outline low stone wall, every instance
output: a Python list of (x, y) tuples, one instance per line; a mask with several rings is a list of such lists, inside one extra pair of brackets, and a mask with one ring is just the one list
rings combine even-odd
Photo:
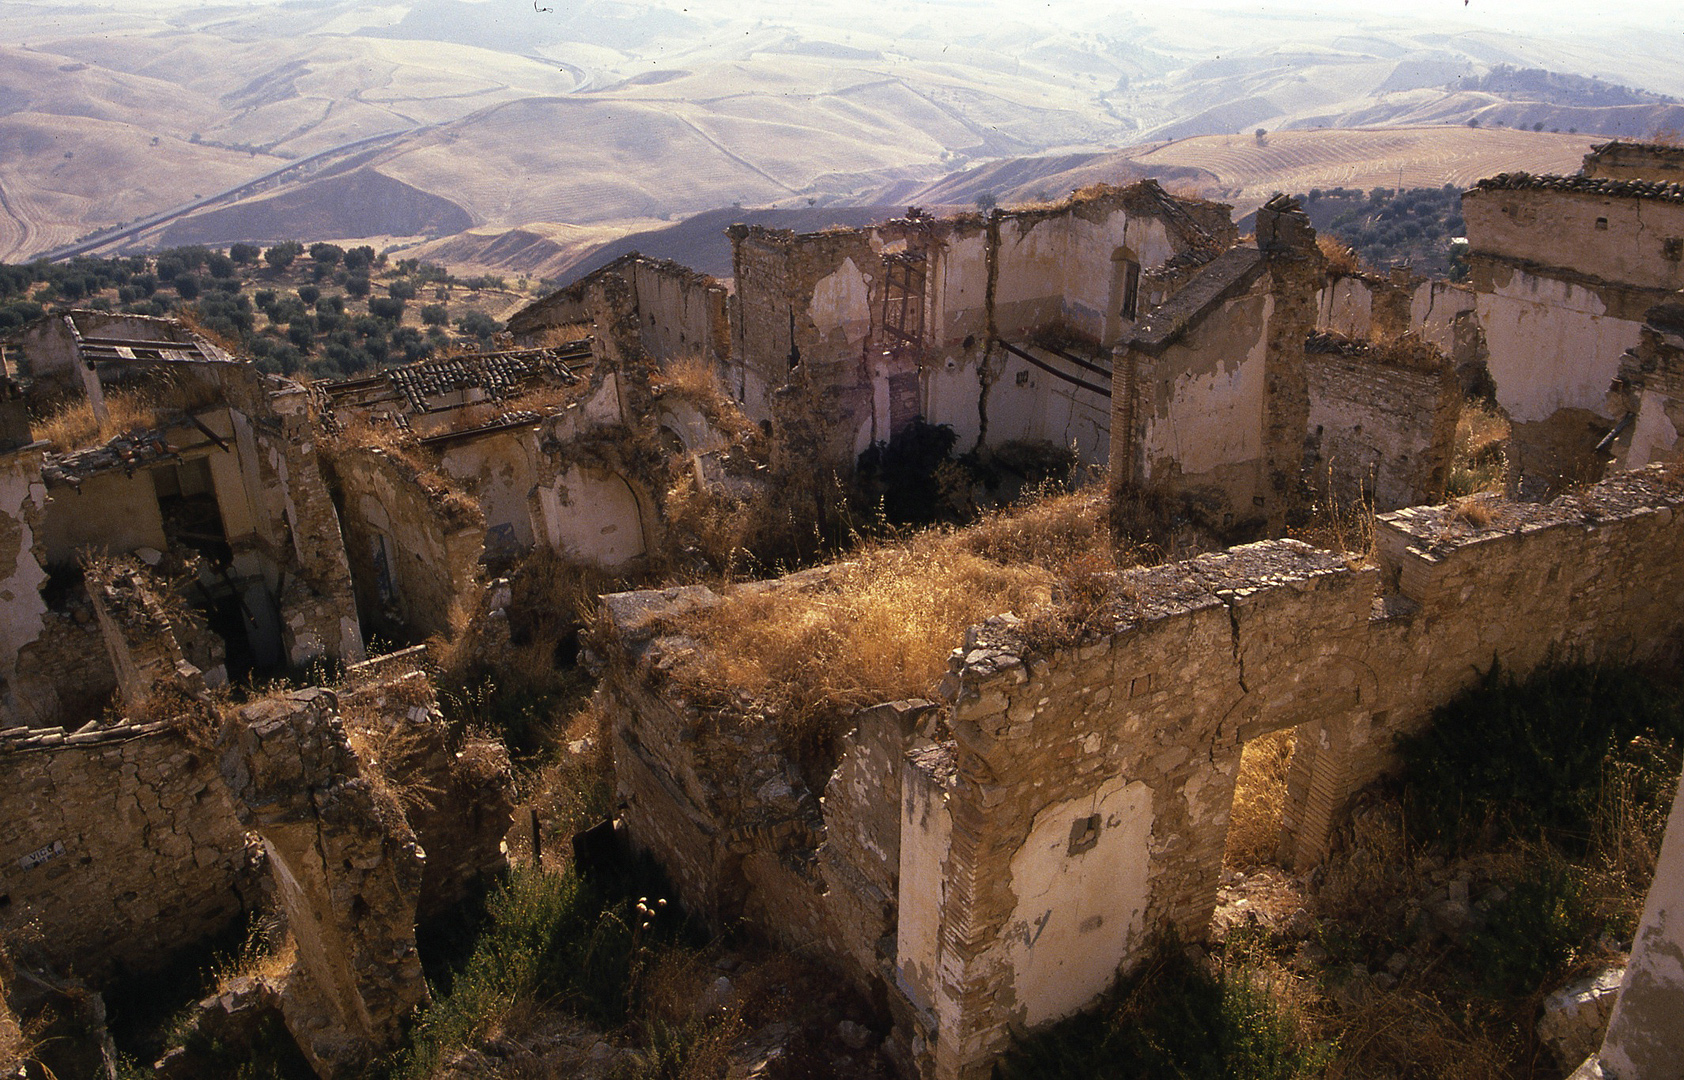
[[(1492, 495), (1455, 507), (1417, 507), (1380, 518), (1377, 558), (1366, 564), (1292, 540), (1270, 541), (1119, 576), (1108, 607), (1114, 630), (1049, 654), (1027, 644), (1010, 615), (974, 627), (954, 655), (943, 708), (884, 707), (859, 713), (827, 776), (796, 765), (744, 702), (712, 710), (689, 704), (665, 674), (696, 643), (682, 632), (687, 612), (714, 599), (701, 588), (606, 597), (604, 698), (614, 720), (616, 768), (631, 834), (669, 867), (684, 899), (717, 919), (748, 913), (774, 940), (817, 947), (891, 1002), (901, 1055), (927, 1077), (983, 1078), (1014, 1031), (1040, 1026), (1087, 1004), (1165, 927), (1203, 937), (1214, 909), (1236, 773), (1245, 742), (1279, 728), (1299, 727), (1281, 854), (1301, 867), (1318, 861), (1347, 798), (1393, 765), (1395, 735), (1415, 730), (1494, 661), (1521, 675), (1552, 657), (1591, 660), (1651, 659), (1677, 652), (1684, 613), (1684, 476), (1654, 466), (1547, 505), (1505, 503)], [(805, 588), (820, 570), (761, 588)]]
[[(951, 768), (956, 779), (941, 804), (953, 838), (943, 857), (937, 957), (901, 955), (901, 968), (932, 967), (928, 1069), (942, 1077), (983, 1076), (1015, 1027), (1034, 1026), (1075, 1009), (1097, 994), (1155, 931), (1172, 925), (1193, 938), (1205, 933), (1214, 907), (1235, 776), (1244, 742), (1268, 731), (1300, 726), (1297, 802), (1287, 806), (1287, 853), (1302, 865), (1320, 858), (1333, 817), (1349, 794), (1391, 767), (1394, 735), (1417, 728), (1494, 660), (1522, 675), (1552, 656), (1596, 660), (1653, 658), (1676, 648), (1684, 613), (1684, 479), (1653, 469), (1626, 474), (1552, 505), (1483, 503), (1475, 511), (1426, 506), (1381, 517), (1377, 565), (1360, 566), (1294, 541), (1269, 541), (1178, 564), (1122, 574), (1115, 596), (1117, 631), (1077, 648), (1039, 656), (1001, 618), (978, 630), (954, 663)], [(1107, 832), (1121, 834), (1107, 853)]]
[(57, 729), (10, 729), (0, 735), (0, 932), (30, 934), (48, 959), (73, 967), (78, 975), (101, 978), (120, 969), (143, 969), (229, 926), (258, 895), (244, 832), (237, 822), (211, 755), (188, 742), (175, 728), (160, 724), (127, 725), (70, 733)]

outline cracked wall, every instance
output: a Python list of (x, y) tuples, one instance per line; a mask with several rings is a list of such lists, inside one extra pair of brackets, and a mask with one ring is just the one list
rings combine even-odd
[[(1050, 806), (1064, 811), (1070, 858), (1099, 801), (1122, 780), (1151, 790), (1145, 928), (1178, 927), (1185, 936), (1203, 936), (1214, 908), (1233, 786), (1243, 743), (1267, 731), (1312, 724), (1311, 737), (1299, 739), (1309, 769), (1337, 776), (1333, 805), (1390, 767), (1394, 733), (1416, 729), (1493, 659), (1521, 674), (1555, 654), (1588, 660), (1669, 656), (1684, 620), (1684, 481), (1661, 470), (1629, 473), (1554, 505), (1495, 504), (1492, 526), (1473, 529), (1448, 508), (1422, 507), (1381, 517), (1378, 564), (1364, 567), (1293, 541), (1270, 541), (1119, 577), (1116, 633), (1047, 656), (1023, 648), (1008, 618), (975, 629), (955, 661), (948, 768), (955, 779), (941, 794), (953, 838), (944, 858), (932, 1009), (939, 1028), (919, 1033), (931, 1054), (926, 1069), (938, 1077), (983, 1076), (1013, 1029), (1101, 992), (1110, 974), (1096, 972), (1083, 987), (1046, 981), (1021, 932), (1032, 926), (1078, 972), (1085, 954), (1102, 945), (1132, 953), (1139, 937), (1084, 939), (1085, 884), (1080, 872), (1027, 858), (1041, 835), (1043, 856), (1056, 829), (1035, 824)], [(1310, 791), (1300, 785), (1287, 850), (1302, 865), (1319, 859), (1333, 815), (1310, 804)], [(902, 951), (902, 968), (931, 963)]]

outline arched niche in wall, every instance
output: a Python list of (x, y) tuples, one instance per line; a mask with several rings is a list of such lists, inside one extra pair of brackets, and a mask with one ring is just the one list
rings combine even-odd
[(620, 567), (645, 554), (647, 545), (640, 502), (628, 481), (613, 471), (574, 465), (565, 471), (552, 486), (541, 488), (539, 493), (549, 539), (554, 549), (574, 559), (610, 568)]

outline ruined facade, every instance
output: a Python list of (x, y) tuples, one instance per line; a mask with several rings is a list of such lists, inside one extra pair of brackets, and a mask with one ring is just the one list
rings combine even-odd
[[(1684, 484), (1674, 472), (1650, 466), (1547, 505), (1492, 502), (1477, 527), (1453, 507), (1421, 507), (1381, 516), (1376, 561), (1367, 565), (1293, 541), (1269, 541), (1118, 576), (1107, 608), (1109, 629), (1073, 646), (1042, 652), (1024, 641), (1010, 615), (970, 629), (937, 703), (900, 702), (858, 712), (829, 772), (814, 776), (750, 718), (725, 719), (688, 702), (667, 680), (675, 656), (698, 647), (683, 631), (687, 613), (714, 600), (700, 587), (604, 598), (604, 694), (614, 720), (616, 770), (630, 833), (667, 865), (687, 903), (722, 922), (742, 916), (787, 944), (818, 948), (892, 1005), (902, 1060), (926, 1077), (984, 1077), (1014, 1031), (1035, 1028), (1084, 1006), (1164, 928), (1202, 938), (1214, 909), (1235, 776), (1245, 742), (1271, 730), (1299, 728), (1282, 836), (1282, 854), (1302, 867), (1320, 859), (1344, 799), (1391, 766), (1394, 734), (1416, 730), (1492, 661), (1523, 674), (1551, 656), (1637, 660), (1672, 654), (1684, 623)], [(813, 587), (800, 575), (771, 589)]]
[(1515, 482), (1527, 494), (1551, 490), (1564, 482), (1596, 476), (1604, 465), (1598, 446), (1625, 418), (1609, 395), (1625, 353), (1639, 345), (1647, 312), (1684, 286), (1684, 187), (1680, 183), (1593, 176), (1553, 177), (1508, 174), (1483, 181), (1463, 197), (1470, 246), (1471, 282), (1498, 402), (1512, 422), (1510, 460)]
[[(1303, 342), (1319, 327), (1362, 341), (1416, 332), (1445, 355), (1432, 369), (1460, 367), (1480, 340), (1466, 325), (1473, 305), (1417, 279), (1330, 279), (1306, 218), (1285, 202), (1262, 213), (1256, 244), (1239, 245), (1226, 206), (1169, 196), (1150, 181), (1127, 188), (1086, 188), (1058, 206), (938, 218), (916, 211), (879, 225), (806, 234), (744, 226), (731, 228), (734, 274), (728, 307), (718, 286), (669, 264), (628, 256), (518, 314), (514, 322), (528, 341), (546, 334), (595, 334), (599, 362), (626, 363), (640, 356), (658, 370), (684, 356), (704, 358), (746, 417), (769, 430), (769, 475), (851, 474), (857, 456), (922, 422), (951, 427), (959, 450), (982, 450), (1022, 441), (1068, 448), (1085, 464), (1111, 467), (1112, 483), (1172, 494), (1202, 523), (1222, 530), (1273, 529), (1301, 511), (1317, 474), (1348, 503), (1367, 500), (1391, 509), (1437, 497), (1450, 444), (1442, 402), (1391, 365), (1348, 365), (1331, 379), (1326, 361), (1307, 361)], [(1344, 435), (1377, 424), (1385, 434), (1349, 463)], [(1409, 459), (1401, 473), (1380, 479), (1376, 457), (1397, 453)], [(1433, 400), (1431, 420), (1413, 421), (1424, 393)], [(728, 314), (728, 342), (714, 329)], [(1402, 392), (1394, 410), (1384, 399), (1395, 388)], [(635, 490), (641, 479), (619, 470)]]
[[(81, 401), (100, 419), (112, 388), (143, 388), (159, 401), (149, 427), (132, 429), (97, 445), (55, 451), (44, 443), (26, 442), (1, 451), (0, 534), (10, 535), (0, 594), (7, 636), (0, 654), (4, 714), (9, 722), (44, 725), (81, 718), (118, 681), (117, 658), (101, 646), (77, 575), (84, 555), (138, 555), (149, 564), (193, 565), (194, 572), (180, 583), (188, 604), (204, 612), (242, 669), (276, 669), (323, 657), (359, 660), (363, 647), (338, 520), (318, 465), (307, 392), (292, 381), (264, 376), (167, 320), (108, 319), (97, 312), (49, 317), (21, 334), (21, 348), (7, 352), (19, 362), (18, 379), (40, 368), (46, 383), (29, 382), (25, 399)], [(60, 385), (67, 371), (82, 385)]]

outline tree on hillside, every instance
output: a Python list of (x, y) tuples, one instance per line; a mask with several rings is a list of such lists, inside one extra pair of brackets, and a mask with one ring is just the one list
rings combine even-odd
[(317, 263), (326, 267), (332, 267), (339, 263), (345, 254), (345, 250), (336, 245), (323, 242), (312, 244), (309, 250), (310, 257)]
[(261, 251), (256, 245), (244, 243), (237, 243), (230, 246), (228, 250), (228, 256), (236, 265), (245, 266), (255, 263), (259, 257)]
[(304, 251), (302, 244), (294, 239), (270, 246), (264, 254), (264, 259), (274, 271), (285, 271)]

